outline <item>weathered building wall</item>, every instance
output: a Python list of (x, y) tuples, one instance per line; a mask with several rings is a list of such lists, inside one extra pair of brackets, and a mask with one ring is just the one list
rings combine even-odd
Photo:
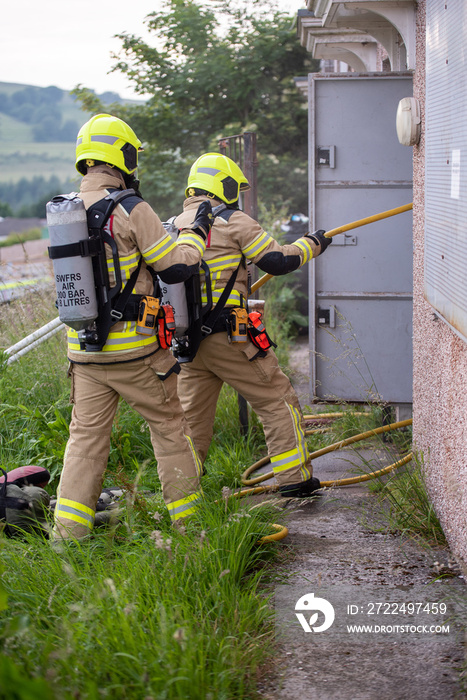
[[(455, 556), (462, 559), (467, 570), (467, 344), (451, 330), (445, 322), (438, 317), (424, 298), (424, 222), (425, 112), (425, 12), (426, 0), (419, 0), (417, 14), (417, 50), (414, 95), (421, 102), (422, 122), (422, 133), (419, 145), (414, 147), (414, 312), (413, 320), (414, 346), (413, 412), (414, 422), (414, 447), (422, 455), (425, 466), (429, 493)], [(449, 236), (449, 230), (439, 231), (439, 245), (443, 247), (443, 237)], [(458, 126), (467, 129), (467, 122)]]

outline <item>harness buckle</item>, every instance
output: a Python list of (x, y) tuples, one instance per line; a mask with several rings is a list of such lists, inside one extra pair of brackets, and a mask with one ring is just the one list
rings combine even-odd
[(211, 327), (204, 325), (203, 326), (202, 324), (201, 329), (202, 334), (206, 336), (212, 334), (213, 330)]
[(115, 309), (113, 309), (110, 311), (110, 315), (113, 321), (116, 322), (121, 321), (121, 320), (123, 317), (123, 313)]

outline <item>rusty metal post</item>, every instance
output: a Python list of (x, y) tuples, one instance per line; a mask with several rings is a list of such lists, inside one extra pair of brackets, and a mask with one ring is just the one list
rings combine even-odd
[(257, 220), (258, 216), (257, 180), (256, 138), (256, 133), (252, 132), (245, 132), (243, 136), (244, 142), (244, 146), (243, 171), (250, 184), (250, 189), (243, 194), (243, 210), (253, 219)]

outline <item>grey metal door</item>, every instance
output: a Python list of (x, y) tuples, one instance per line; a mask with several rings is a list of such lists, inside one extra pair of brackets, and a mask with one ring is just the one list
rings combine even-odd
[[(382, 401), (394, 404), (410, 404), (412, 400), (412, 214), (407, 212), (334, 237), (331, 245), (323, 256), (312, 262), (309, 269), (310, 355), (310, 393), (312, 398), (354, 401)], [(329, 229), (412, 202), (412, 149), (401, 145), (397, 138), (395, 120), (399, 100), (412, 94), (411, 73), (309, 75), (310, 220), (314, 229)]]

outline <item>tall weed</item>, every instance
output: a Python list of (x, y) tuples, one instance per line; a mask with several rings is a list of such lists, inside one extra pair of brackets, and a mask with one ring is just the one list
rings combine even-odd
[(420, 454), (414, 454), (412, 461), (403, 471), (393, 472), (389, 478), (380, 483), (377, 492), (380, 506), (379, 511), (380, 518), (387, 523), (389, 528), (417, 538), (431, 545), (447, 545), (446, 538), (427, 491), (425, 480), (423, 458)]
[[(91, 539), (56, 550), (37, 536), (10, 540), (0, 537), (2, 580), (0, 596), (0, 688), (10, 688), (4, 700), (40, 700), (168, 698), (219, 699), (254, 698), (261, 669), (274, 651), (272, 609), (263, 591), (278, 544), (257, 544), (268, 533), (278, 514), (268, 505), (252, 509), (250, 501), (221, 495), (238, 487), (240, 472), (264, 450), (264, 436), (253, 414), (249, 436), (241, 436), (236, 393), (227, 387), (221, 392), (215, 437), (207, 459), (203, 487), (205, 498), (201, 510), (182, 532), (172, 529), (162, 496), (148, 430), (141, 418), (122, 401), (114, 423), (106, 484), (123, 487), (126, 494), (116, 522), (105, 529), (97, 527)], [(50, 494), (55, 491), (67, 439), (70, 413), (65, 342), (60, 334), (11, 365), (1, 367), (0, 464), (8, 470), (26, 463), (42, 464), (51, 470)], [(6, 348), (55, 316), (51, 303), (40, 312), (23, 301), (9, 305), (0, 330), (2, 346)]]

